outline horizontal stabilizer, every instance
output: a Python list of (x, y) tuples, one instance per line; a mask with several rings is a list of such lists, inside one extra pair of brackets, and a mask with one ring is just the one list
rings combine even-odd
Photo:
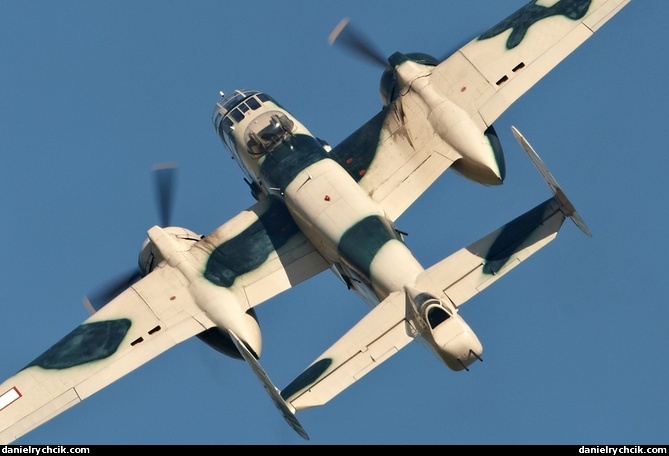
[(253, 371), (261, 382), (270, 396), (274, 403), (290, 426), (304, 439), (309, 440), (309, 436), (297, 419), (295, 415), (295, 410), (282, 398), (279, 390), (274, 385), (255, 357), (233, 331), (228, 331), (236, 346)]
[(282, 395), (297, 411), (323, 405), (395, 354), (415, 338), (417, 334), (406, 319), (407, 311), (406, 296), (404, 292), (394, 292), (374, 308), (317, 359), (292, 382), (283, 389)]
[(579, 215), (543, 162), (529, 143), (516, 127), (511, 127), (513, 134), (541, 174), (555, 196), (556, 200), (560, 205), (561, 210), (566, 216), (570, 217), (579, 229), (589, 236), (593, 236), (592, 235), (585, 223)]
[(591, 237), (591, 233), (544, 164), (527, 141), (516, 128), (512, 127), (512, 132), (535, 165), (550, 188), (554, 196), (470, 245), (458, 251), (421, 273), (416, 282), (416, 287), (431, 292), (443, 299), (449, 299), (456, 307), (461, 305), (486, 288), (553, 240), (562, 226), (565, 218), (570, 217), (585, 234)]
[(443, 300), (450, 300), (456, 307), (463, 304), (496, 281), (553, 240), (562, 226), (566, 216), (561, 210), (558, 201), (554, 197), (549, 199), (468, 246), (457, 251), (420, 274), (416, 282), (416, 288), (430, 292)]

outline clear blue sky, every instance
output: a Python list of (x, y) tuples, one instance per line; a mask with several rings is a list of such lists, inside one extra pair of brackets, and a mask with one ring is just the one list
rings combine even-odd
[[(452, 372), (415, 342), (326, 405), (298, 414), (312, 441), (305, 442), (287, 426), (245, 363), (222, 356), (196, 339), (185, 342), (15, 442), (29, 444), (667, 444), (669, 439), (669, 336), (666, 292), (668, 147), (667, 142), (667, 1), (635, 0), (498, 119), (495, 125), (506, 153), (507, 177), (504, 187), (482, 188), (449, 171), (398, 221), (418, 259), (427, 267), (548, 198), (551, 194), (509, 131), (515, 124), (535, 147), (594, 234), (586, 238), (569, 220), (554, 242), (461, 308), (461, 313), (483, 342), (483, 361), (467, 372)], [(173, 222), (206, 234), (254, 202), (238, 168), (215, 135), (210, 116), (219, 92), (249, 87), (270, 93), (317, 135), (335, 145), (380, 110), (379, 69), (327, 43), (328, 32), (346, 15), (386, 53), (421, 51), (443, 57), (525, 4), (526, 0), (326, 2), (290, 1), (0, 2), (0, 206), (2, 213), (0, 296), (0, 377), (7, 378), (87, 318), (81, 297), (134, 265), (147, 229), (158, 221), (150, 170), (154, 162), (175, 161), (181, 166)], [(328, 271), (257, 308), (265, 339), (262, 364), (279, 388), (286, 385), (369, 309)]]

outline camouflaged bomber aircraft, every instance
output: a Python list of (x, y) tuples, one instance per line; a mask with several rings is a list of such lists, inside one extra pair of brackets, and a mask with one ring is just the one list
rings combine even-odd
[[(167, 223), (151, 228), (140, 252), (137, 279), (110, 298), (89, 301), (91, 317), (0, 386), (0, 444), (8, 444), (184, 340), (196, 336), (220, 352), (247, 361), (289, 424), (304, 438), (309, 438), (296, 418), (296, 411), (324, 404), (412, 341), (419, 340), (453, 371), (465, 370), (483, 355), (481, 342), (459, 314), (457, 308), (555, 238), (565, 219), (570, 216), (584, 232), (589, 233), (560, 188), (524, 138), (513, 131), (553, 190), (554, 196), (504, 226), (428, 268), (423, 267), (408, 248), (393, 222), (448, 168), (482, 185), (501, 185), (505, 176), (504, 157), (492, 123), (517, 99), (618, 12), (630, 0), (534, 0), (441, 62), (428, 55), (395, 53), (387, 59), (381, 82), (382, 110), (334, 149), (320, 140), (269, 95), (255, 90), (237, 90), (223, 96), (212, 113), (215, 130), (244, 172), (257, 203), (206, 236)], [(329, 268), (371, 307), (371, 311), (282, 391), (275, 387), (258, 362), (262, 351), (261, 333), (254, 307)], [(346, 33), (345, 23), (335, 33)]]

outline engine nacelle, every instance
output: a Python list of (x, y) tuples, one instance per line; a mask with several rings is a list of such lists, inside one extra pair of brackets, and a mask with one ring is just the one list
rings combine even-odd
[[(382, 103), (386, 106), (392, 103), (399, 95), (402, 88), (400, 87), (398, 83), (396, 71), (392, 64), (385, 69), (380, 82), (380, 92)], [(434, 57), (424, 53), (406, 53), (405, 57), (414, 62), (424, 65), (432, 66), (436, 67), (440, 62)]]
[(199, 241), (202, 237), (189, 230), (181, 227), (161, 228), (155, 225), (147, 233), (148, 237), (143, 246), (140, 256), (140, 270), (147, 274), (162, 263), (174, 261), (174, 266), (183, 274), (183, 278), (188, 282), (188, 293), (195, 304), (209, 319), (214, 329), (203, 331), (201, 339), (217, 350), (235, 358), (239, 353), (235, 342), (242, 343), (252, 356), (259, 358), (262, 351), (262, 338), (260, 328), (254, 312), (241, 303), (233, 291), (213, 283), (205, 277), (196, 265), (184, 258), (174, 258), (184, 252), (190, 250), (195, 242)]
[[(139, 254), (138, 263), (140, 273), (143, 278), (149, 273), (159, 264), (165, 260), (160, 252), (153, 244), (150, 238), (147, 237), (143, 243)], [(168, 227), (163, 230), (178, 240), (179, 243), (183, 245), (183, 250), (187, 250), (191, 247), (193, 243), (198, 241), (203, 237), (190, 230), (182, 227)]]
[[(244, 359), (242, 355), (238, 350), (229, 333), (216, 327), (212, 327), (197, 335), (198, 338), (212, 348), (225, 355), (237, 359)], [(259, 357), (262, 350), (262, 345), (261, 332), (255, 311), (252, 307), (246, 312), (247, 316), (247, 325), (256, 327), (257, 340), (253, 344), (252, 351)]]
[(215, 325), (215, 330), (204, 331), (199, 338), (215, 349), (234, 358), (240, 352), (229, 344), (234, 344), (230, 332), (234, 333), (237, 339), (242, 342), (256, 359), (260, 358), (262, 351), (262, 333), (254, 311), (245, 308), (239, 301), (237, 297), (230, 289), (213, 284), (199, 274), (197, 277), (188, 277), (191, 282), (189, 286), (191, 296), (199, 307)]
[(428, 124), (433, 131), (461, 157), (453, 163), (452, 169), (470, 180), (485, 185), (499, 185), (504, 181), (505, 175), (504, 157), (500, 142), (493, 127), (489, 126), (481, 135), (482, 125), (475, 122), (467, 111), (456, 102), (448, 98), (437, 85), (432, 84), (431, 79), (432, 72), (439, 62), (431, 56), (424, 54), (407, 54), (395, 53), (388, 58), (389, 64), (381, 79), (381, 96), (385, 105), (392, 103), (397, 97), (406, 95), (412, 92), (411, 102), (420, 104), (422, 109), (427, 115)]

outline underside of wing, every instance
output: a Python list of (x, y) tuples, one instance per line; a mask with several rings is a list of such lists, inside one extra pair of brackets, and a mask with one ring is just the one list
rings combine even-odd
[(177, 271), (170, 267), (153, 272), (125, 291), (0, 386), (0, 444), (9, 443), (108, 385), (182, 341), (210, 327), (211, 323), (193, 302)]
[(390, 220), (394, 221), (444, 172), (449, 168), (459, 155), (436, 136), (425, 121), (425, 115), (413, 101), (407, 98), (403, 103), (394, 103), (386, 107), (368, 122), (332, 150), (331, 155), (383, 209)]
[(560, 62), (578, 47), (627, 4), (630, 0), (561, 0), (552, 2), (532, 1), (477, 38), (468, 43), (439, 65), (432, 74), (431, 83), (436, 84), (445, 95), (472, 115), (478, 112), (484, 123), (489, 126), (514, 102)]
[[(216, 325), (195, 301), (194, 296), (200, 296), (197, 283), (204, 278), (204, 287), (213, 285), (230, 290), (217, 296), (231, 300), (230, 305), (250, 308), (327, 268), (327, 264), (297, 228), (282, 204), (266, 199), (240, 214), (210, 234), (161, 264), (97, 311), (91, 317), (0, 386), (0, 444), (9, 443), (108, 385), (187, 338), (203, 334)], [(154, 242), (162, 243), (160, 236), (169, 236), (165, 231), (154, 227), (148, 234), (157, 233)], [(182, 269), (197, 271), (195, 276), (185, 276), (181, 268), (184, 261), (191, 264)]]
[(458, 307), (499, 279), (522, 262), (555, 239), (566, 218), (570, 218), (584, 234), (591, 236), (589, 229), (546, 166), (526, 139), (514, 126), (512, 132), (544, 179), (554, 196), (470, 245), (458, 251), (424, 271), (417, 277), (416, 286), (421, 289), (432, 293), (442, 299), (447, 299), (454, 305)]
[[(567, 216), (561, 204), (555, 196), (517, 218), (424, 271), (416, 280), (416, 288), (459, 306), (487, 287), (554, 239)], [(297, 411), (323, 405), (396, 353), (420, 334), (412, 325), (404, 292), (395, 292), (370, 311), (367, 315), (316, 360), (280, 393)]]
[[(492, 124), (506, 109), (621, 9), (630, 0), (556, 0), (551, 2), (532, 1), (494, 27), (461, 48), (426, 74), (428, 82), (417, 77), (374, 117), (332, 150), (331, 154), (385, 211), (388, 218), (394, 221), (444, 172), (455, 163), (454, 169), (461, 173), (463, 149), (439, 137), (443, 133), (457, 141), (460, 129), (475, 128), (480, 136), (469, 134), (470, 139), (486, 138), (494, 148), (499, 145)], [(427, 84), (445, 103), (432, 106), (424, 95), (417, 95)], [(434, 116), (448, 116), (438, 123)], [(451, 128), (456, 133), (436, 131)]]
[(281, 392), (282, 397), (298, 411), (304, 409), (323, 405), (400, 350), (415, 338), (417, 334), (407, 320), (407, 310), (404, 292), (395, 292), (375, 307), (359, 322), (314, 362)]
[(418, 288), (428, 291), (445, 300), (450, 300), (456, 307), (461, 305), (478, 293), (486, 288), (550, 242), (555, 238), (566, 217), (556, 199), (552, 198), (543, 203), (470, 245), (456, 252), (423, 272), (415, 283)]
[(204, 277), (215, 285), (230, 288), (247, 307), (251, 308), (327, 269), (329, 266), (302, 233), (283, 204), (271, 198), (266, 198), (227, 222), (196, 244), (190, 252), (202, 265)]

